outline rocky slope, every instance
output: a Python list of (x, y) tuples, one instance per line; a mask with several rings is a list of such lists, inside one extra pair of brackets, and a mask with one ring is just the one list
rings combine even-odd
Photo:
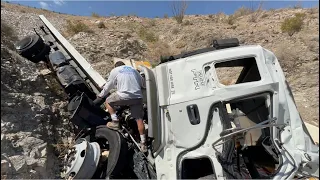
[[(9, 178), (10, 179), (15, 178), (28, 179), (59, 178), (59, 162), (58, 158), (59, 152), (57, 147), (61, 147), (69, 141), (72, 136), (66, 128), (67, 118), (65, 99), (58, 89), (58, 84), (52, 80), (52, 77), (41, 73), (41, 65), (37, 66), (16, 54), (12, 49), (13, 42), (17, 39), (15, 36), (21, 37), (32, 32), (32, 28), (27, 29), (17, 25), (18, 28), (13, 29), (5, 23), (1, 20), (1, 179)], [(9, 13), (8, 15), (21, 19), (27, 20), (28, 18), (33, 19), (36, 24), (36, 17), (21, 16), (20, 18)], [(2, 9), (1, 13), (3, 17)]]
[[(229, 15), (219, 14), (200, 16), (194, 15), (185, 17), (183, 24), (179, 24), (172, 18), (159, 18), (151, 19), (132, 16), (112, 17), (85, 17), (66, 15), (1, 2), (1, 23), (5, 23), (14, 29), (15, 35), (19, 38), (31, 33), (34, 27), (39, 26), (38, 14), (44, 14), (48, 19), (103, 76), (110, 72), (113, 57), (149, 60), (155, 65), (161, 55), (167, 55), (200, 48), (207, 47), (214, 38), (238, 37), (242, 44), (258, 44), (274, 52), (279, 59), (291, 87), (299, 110), (304, 120), (318, 126), (319, 116), (319, 93), (319, 8), (305, 9), (283, 9), (267, 11), (259, 11), (254, 14), (254, 21), (251, 14), (238, 16), (232, 23)], [(30, 172), (36, 172), (35, 178), (45, 177), (50, 178), (54, 177), (55, 170), (50, 170), (53, 161), (47, 162), (51, 157), (42, 150), (50, 151), (50, 143), (65, 140), (65, 134), (52, 139), (50, 133), (63, 125), (61, 119), (65, 118), (63, 110), (63, 99), (51, 88), (46, 87), (50, 78), (45, 77), (38, 72), (39, 68), (16, 55), (8, 47), (8, 42), (1, 42), (1, 97), (2, 101), (1, 124), (2, 131), (1, 143), (7, 143), (6, 150), (1, 149), (1, 153), (6, 152), (5, 158), (12, 161), (15, 171), (20, 171), (25, 174), (16, 177), (29, 177)], [(281, 31), (280, 27), (285, 18), (292, 17), (296, 13), (305, 13), (304, 25), (301, 31), (291, 36)], [(69, 27), (68, 21), (85, 23), (91, 31), (75, 33), (68, 31)], [(30, 162), (36, 162), (41, 164), (36, 166)], [(105, 27), (98, 28), (103, 23)], [(39, 171), (34, 167), (40, 167)]]

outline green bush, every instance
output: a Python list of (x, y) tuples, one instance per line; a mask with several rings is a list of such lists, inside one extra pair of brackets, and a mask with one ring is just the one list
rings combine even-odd
[(300, 31), (302, 29), (303, 25), (303, 20), (305, 16), (305, 14), (301, 13), (297, 13), (295, 16), (295, 17), (285, 19), (283, 23), (282, 21), (281, 28), (282, 32), (288, 33), (290, 35), (288, 36), (292, 36), (295, 33)]
[(78, 21), (74, 23), (72, 23), (69, 19), (67, 22), (67, 32), (71, 34), (71, 35), (78, 34), (76, 33), (82, 32), (93, 33), (93, 31), (85, 24), (79, 21)]

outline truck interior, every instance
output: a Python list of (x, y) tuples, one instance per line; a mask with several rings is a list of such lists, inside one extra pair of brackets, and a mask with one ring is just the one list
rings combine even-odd
[[(281, 161), (279, 158), (278, 153), (274, 147), (271, 135), (272, 128), (264, 126), (265, 125), (270, 124), (270, 120), (273, 118), (271, 113), (272, 103), (272, 94), (268, 92), (256, 95), (249, 95), (246, 97), (225, 102), (221, 111), (222, 123), (226, 123), (226, 127), (232, 129), (231, 131), (225, 131), (221, 133), (221, 136), (238, 130), (260, 126), (260, 127), (252, 129), (243, 133), (236, 134), (223, 142), (223, 153), (219, 156), (219, 160), (226, 174), (230, 178), (244, 178), (263, 179), (272, 177), (276, 173)], [(261, 78), (255, 58), (251, 57), (246, 58), (228, 61), (215, 64), (215, 69), (220, 83), (226, 86), (262, 80)]]

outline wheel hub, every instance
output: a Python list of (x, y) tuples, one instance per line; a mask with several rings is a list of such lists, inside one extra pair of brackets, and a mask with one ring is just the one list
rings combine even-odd
[(100, 147), (98, 143), (94, 142), (89, 142), (85, 140), (87, 139), (79, 139), (74, 146), (70, 149), (68, 151), (64, 158), (64, 166), (63, 171), (65, 179), (90, 179), (94, 174), (97, 168), (99, 161), (101, 153)]
[(28, 38), (25, 38), (19, 42), (17, 43), (16, 48), (17, 50), (21, 50), (28, 46), (32, 43), (32, 38), (30, 37), (26, 37)]

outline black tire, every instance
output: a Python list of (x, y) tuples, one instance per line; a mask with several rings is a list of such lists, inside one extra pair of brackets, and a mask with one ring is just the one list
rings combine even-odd
[(97, 170), (93, 178), (95, 179), (98, 178), (106, 178), (115, 176), (119, 175), (124, 168), (127, 164), (127, 158), (128, 146), (124, 138), (117, 132), (109, 129), (104, 125), (105, 126), (98, 126), (96, 129), (94, 138), (98, 141), (100, 139), (105, 139), (108, 141), (109, 145), (109, 149), (110, 153), (108, 158), (108, 162), (106, 166), (106, 170), (102, 168), (100, 168), (104, 170), (103, 171), (99, 170)]
[(35, 63), (37, 63), (43, 59), (37, 57), (37, 55), (40, 56), (38, 55), (44, 52), (46, 47), (42, 39), (37, 35), (30, 35), (32, 36), (28, 36), (19, 41), (15, 44), (15, 47), (18, 53), (22, 56)]

